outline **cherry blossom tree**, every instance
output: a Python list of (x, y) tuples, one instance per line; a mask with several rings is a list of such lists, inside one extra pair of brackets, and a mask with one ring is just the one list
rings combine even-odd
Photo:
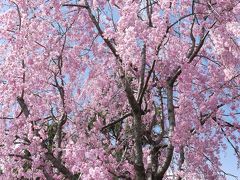
[(233, 149), (237, 159), (239, 159), (240, 131), (239, 111), (240, 103), (240, 65), (239, 60), (240, 16), (240, 2), (236, 0), (71, 0), (34, 0), (1, 0), (0, 5), (0, 104), (0, 157), (1, 179), (76, 179), (134, 179), (138, 180), (177, 179), (225, 179), (232, 175), (222, 169), (220, 157), (221, 153), (229, 147)]

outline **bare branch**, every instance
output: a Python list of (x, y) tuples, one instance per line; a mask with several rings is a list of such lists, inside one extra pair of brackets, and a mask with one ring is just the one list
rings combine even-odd
[(167, 27), (167, 31), (168, 33), (170, 29), (175, 25), (184, 19), (195, 14), (192, 13), (190, 14), (188, 14), (183, 16), (169, 26)]
[(43, 166), (42, 169), (44, 175), (47, 180), (54, 180), (52, 176), (49, 175), (49, 174)]
[(25, 155), (12, 154), (8, 154), (8, 156), (13, 157), (15, 157), (28, 160), (31, 161), (33, 161), (32, 158), (29, 157)]
[(21, 14), (20, 9), (17, 3), (13, 1), (10, 1), (16, 6), (17, 10), (19, 19), (19, 32), (21, 30), (22, 18)]
[(190, 36), (192, 43), (192, 45), (190, 51), (187, 55), (187, 58), (190, 58), (193, 53), (195, 48), (196, 40), (193, 34), (193, 29), (196, 17), (195, 15), (191, 26), (190, 32)]
[(73, 173), (68, 170), (68, 168), (65, 168), (67, 167), (63, 165), (59, 159), (55, 158), (53, 154), (50, 152), (46, 152), (48, 153), (45, 153), (46, 158), (52, 163), (54, 167), (58, 169), (58, 171), (62, 173), (65, 177), (70, 179), (74, 179), (74, 177)]
[(145, 74), (146, 60), (146, 46), (144, 43), (144, 47), (143, 45), (141, 56), (142, 56), (141, 59), (141, 68), (140, 77), (140, 81), (138, 91), (137, 99), (141, 98), (139, 97), (142, 91), (143, 91), (144, 81)]
[[(180, 148), (180, 156), (178, 166), (178, 170), (180, 171), (184, 170), (182, 168), (185, 158), (184, 152), (184, 148), (182, 145)], [(181, 180), (182, 179), (179, 175), (177, 179), (177, 180)]]
[(152, 18), (152, 4), (151, 0), (146, 0), (147, 6), (147, 13), (148, 19), (149, 23), (148, 21), (149, 27), (153, 27)]
[(113, 54), (120, 63), (122, 63), (122, 61), (117, 53), (117, 52), (114, 46), (110, 41), (110, 40), (104, 37), (104, 33), (95, 17), (92, 12), (91, 8), (89, 6), (88, 2), (85, 0), (85, 5), (87, 10), (90, 17), (90, 18), (94, 24), (96, 28), (98, 31), (98, 32), (102, 38)]
[(165, 160), (162, 166), (160, 168), (160, 166), (158, 167), (156, 176), (157, 178), (155, 179), (163, 179), (164, 175), (169, 167), (172, 160), (173, 152), (174, 149), (172, 145), (170, 144), (168, 148), (167, 149), (167, 155)]
[(121, 122), (125, 119), (130, 116), (132, 116), (132, 113), (128, 113), (124, 115), (120, 118), (108, 124), (103, 127), (102, 127), (101, 131), (105, 131), (104, 130), (111, 127), (120, 122)]
[(18, 102), (21, 108), (21, 109), (23, 112), (26, 118), (28, 118), (28, 117), (30, 114), (29, 110), (23, 98), (18, 96), (17, 99)]
[(88, 6), (77, 4), (62, 4), (62, 6), (68, 7), (72, 7), (85, 8), (86, 8), (87, 10)]
[(148, 75), (143, 88), (137, 100), (139, 103), (140, 105), (141, 103), (143, 98), (146, 90), (147, 90), (148, 84), (149, 81), (155, 66), (156, 60), (154, 60), (150, 70), (148, 73)]

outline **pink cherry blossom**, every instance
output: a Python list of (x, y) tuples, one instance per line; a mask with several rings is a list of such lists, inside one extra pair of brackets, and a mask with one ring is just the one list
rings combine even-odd
[(160, 1), (146, 0), (109, 0), (55, 1), (2, 0), (0, 4), (0, 140), (0, 179), (90, 179), (134, 179), (138, 180), (177, 179), (227, 179), (232, 175), (222, 168), (221, 153), (231, 147), (239, 161), (240, 132), (239, 111), (240, 104), (239, 21), (240, 3), (236, 0), (200, 0), (196, 1), (184, 0), (164, 0)]

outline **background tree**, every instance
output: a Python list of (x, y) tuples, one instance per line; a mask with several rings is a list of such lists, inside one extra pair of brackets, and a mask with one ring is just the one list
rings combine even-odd
[(0, 21), (0, 45), (1, 57), (0, 70), (1, 136), (0, 159), (2, 178), (11, 179), (142, 179), (226, 179), (229, 174), (221, 169), (220, 153), (229, 144), (234, 150), (236, 157), (240, 159), (239, 146), (240, 141), (239, 106), (240, 85), (239, 52), (239, 16), (240, 4), (238, 0), (138, 0), (107, 0), (54, 1), (2, 0), (0, 4), (1, 8)]

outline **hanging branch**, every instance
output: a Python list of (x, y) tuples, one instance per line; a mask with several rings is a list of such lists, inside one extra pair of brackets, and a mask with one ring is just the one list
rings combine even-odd
[(17, 3), (13, 1), (11, 1), (16, 7), (17, 9), (19, 21), (19, 26), (18, 24), (19, 28), (19, 32), (21, 30), (22, 22), (22, 18), (21, 14), (20, 9)]

